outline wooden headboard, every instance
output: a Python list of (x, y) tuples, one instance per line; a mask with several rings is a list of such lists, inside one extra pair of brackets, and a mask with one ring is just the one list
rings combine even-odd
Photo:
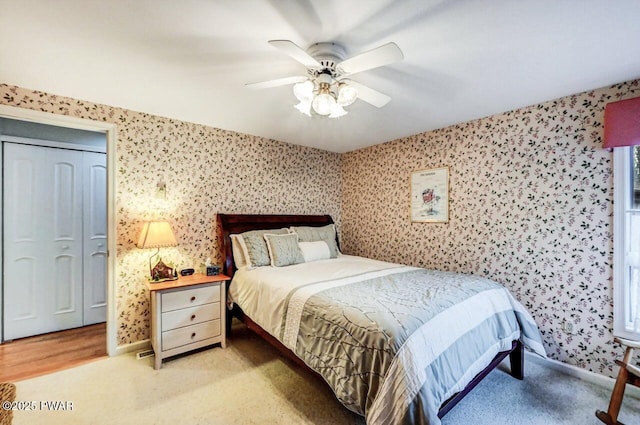
[(318, 227), (335, 223), (330, 215), (286, 215), (232, 214), (218, 214), (218, 218), (221, 226), (223, 239), (222, 244), (223, 268), (223, 273), (232, 278), (236, 269), (233, 259), (230, 235), (245, 232), (250, 230), (273, 229), (282, 228), (292, 226), (316, 226)]

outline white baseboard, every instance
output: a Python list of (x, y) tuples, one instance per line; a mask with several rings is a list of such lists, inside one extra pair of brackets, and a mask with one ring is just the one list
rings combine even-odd
[(116, 347), (115, 355), (119, 355), (149, 349), (151, 346), (149, 338), (144, 340), (138, 341), (133, 343), (120, 345)]
[[(559, 372), (611, 390), (615, 383), (615, 379), (572, 365), (548, 358), (545, 359), (535, 354), (525, 351), (526, 360)], [(630, 396), (634, 398), (640, 399), (640, 388), (629, 385), (628, 384), (625, 391), (625, 396)], [(526, 361), (525, 363), (525, 380), (526, 378)]]

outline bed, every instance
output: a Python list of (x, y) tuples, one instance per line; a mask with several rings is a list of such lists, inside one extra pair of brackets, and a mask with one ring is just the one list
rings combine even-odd
[[(480, 277), (418, 268), (341, 254), (333, 221), (329, 215), (238, 215), (218, 214), (223, 237), (224, 273), (232, 277), (229, 292), (230, 312), (287, 356), (323, 379), (345, 407), (365, 417), (368, 425), (389, 424), (440, 424), (440, 419), (506, 357), (510, 358), (512, 377), (523, 379), (525, 345), (540, 356), (546, 356), (537, 326), (526, 310), (499, 284)], [(265, 241), (268, 255), (251, 252), (261, 240)], [(241, 258), (241, 268), (234, 261)]]

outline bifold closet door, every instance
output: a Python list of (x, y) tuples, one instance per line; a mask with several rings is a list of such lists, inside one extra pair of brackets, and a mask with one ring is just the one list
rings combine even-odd
[(107, 234), (107, 195), (106, 191), (107, 185), (106, 154), (101, 153), (83, 152), (83, 190), (84, 252), (84, 315), (83, 324), (87, 325), (106, 321), (106, 294)]
[(4, 143), (3, 209), (4, 223), (4, 339), (7, 340), (81, 326), (83, 325), (83, 269), (82, 174), (83, 152), (8, 143)]

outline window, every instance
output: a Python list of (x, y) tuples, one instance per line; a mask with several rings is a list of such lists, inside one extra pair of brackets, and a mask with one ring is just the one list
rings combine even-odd
[(636, 339), (640, 338), (640, 146), (614, 148), (614, 268), (613, 272), (614, 282), (614, 334), (617, 336)]

